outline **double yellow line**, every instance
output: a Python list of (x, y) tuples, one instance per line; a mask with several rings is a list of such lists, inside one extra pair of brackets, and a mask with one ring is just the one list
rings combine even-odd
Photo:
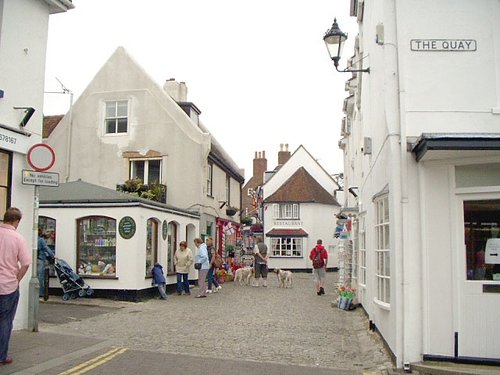
[(59, 374), (60, 375), (76, 375), (83, 374), (103, 364), (108, 362), (117, 356), (123, 353), (129, 349), (118, 347), (109, 351), (90, 360), (80, 364), (70, 369)]

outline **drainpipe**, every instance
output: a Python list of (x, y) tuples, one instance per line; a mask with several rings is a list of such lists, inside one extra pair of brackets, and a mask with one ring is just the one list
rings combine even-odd
[[(416, 264), (409, 265), (409, 261), (405, 261), (405, 255), (406, 247), (410, 245), (409, 238), (409, 222), (410, 216), (408, 190), (408, 170), (407, 133), (405, 111), (405, 100), (406, 92), (404, 79), (405, 75), (403, 66), (400, 59), (398, 51), (404, 51), (405, 46), (401, 45), (401, 39), (399, 34), (404, 28), (402, 24), (402, 5), (398, 6), (397, 0), (395, 0), (393, 2), (395, 21), (395, 32), (397, 76), (398, 95), (397, 98), (398, 103), (399, 127), (400, 138), (399, 146), (400, 156), (399, 154), (400, 170), (399, 180), (400, 202), (400, 229), (401, 233), (398, 245), (400, 249), (400, 259), (396, 266), (400, 271), (401, 280), (399, 302), (397, 310), (400, 315), (397, 340), (400, 344), (399, 349), (401, 354), (398, 367), (405, 367), (409, 365), (412, 354), (409, 348), (410, 342), (421, 341), (421, 336), (415, 337), (414, 332), (422, 332), (421, 321), (421, 316), (418, 316), (417, 320), (411, 318), (412, 314), (418, 314), (418, 312), (412, 311), (411, 298), (418, 298), (422, 295), (416, 295), (412, 296), (413, 280), (410, 276), (412, 269)], [(415, 306), (422, 306), (418, 301)], [(420, 343), (415, 344), (421, 347)], [(414, 327), (417, 323), (418, 327)]]
[(73, 92), (68, 90), (70, 97), (70, 98), (69, 121), (67, 135), (67, 140), (66, 161), (66, 166), (64, 182), (68, 182), (70, 175), (70, 166), (72, 142), (72, 118), (73, 96)]

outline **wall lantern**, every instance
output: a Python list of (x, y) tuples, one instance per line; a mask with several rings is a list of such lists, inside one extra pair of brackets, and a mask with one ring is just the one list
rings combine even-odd
[(324, 41), (331, 59), (334, 63), (336, 70), (340, 72), (370, 72), (369, 68), (357, 70), (350, 70), (347, 68), (343, 70), (339, 70), (338, 66), (344, 44), (347, 39), (347, 33), (342, 32), (339, 27), (335, 18), (331, 29), (327, 30), (323, 38)]

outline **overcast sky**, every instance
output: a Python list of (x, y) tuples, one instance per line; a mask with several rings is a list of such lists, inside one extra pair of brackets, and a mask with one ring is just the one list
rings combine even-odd
[[(166, 79), (173, 78), (187, 83), (189, 100), (202, 111), (201, 120), (238, 165), (245, 170), (246, 181), (251, 177), (254, 151), (266, 151), (269, 169), (275, 168), (280, 143), (288, 143), (292, 153), (301, 143), (330, 174), (342, 171), (342, 155), (338, 147), (343, 99), (348, 95), (344, 90), (345, 82), (351, 75), (336, 72), (325, 47), (322, 37), (336, 16), (341, 29), (350, 34), (339, 67), (345, 67), (347, 58), (353, 53), (353, 42), (357, 27), (355, 18), (349, 16), (349, 0), (210, 0), (72, 0), (76, 8), (68, 12), (50, 16), (46, 74), (46, 91), (61, 91), (56, 77), (75, 94), (75, 101), (118, 46), (123, 46), (161, 87)], [(69, 107), (69, 95), (45, 94), (44, 115), (66, 113)]]

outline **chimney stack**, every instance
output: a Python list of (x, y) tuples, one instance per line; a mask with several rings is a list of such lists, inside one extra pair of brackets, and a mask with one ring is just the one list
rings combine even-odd
[(186, 102), (187, 100), (187, 87), (185, 83), (186, 82), (176, 82), (175, 78), (171, 78), (167, 80), (166, 81), (163, 87), (165, 91), (174, 101), (179, 102)]
[(284, 164), (290, 159), (291, 155), (290, 151), (288, 149), (289, 144), (280, 144), (280, 150), (278, 153), (278, 166), (280, 166)]
[(267, 160), (265, 157), (265, 151), (259, 152), (255, 151), (255, 156), (253, 162), (253, 177), (255, 180), (255, 184), (256, 186), (261, 185), (263, 184), (264, 176), (265, 171), (266, 173), (267, 167)]

